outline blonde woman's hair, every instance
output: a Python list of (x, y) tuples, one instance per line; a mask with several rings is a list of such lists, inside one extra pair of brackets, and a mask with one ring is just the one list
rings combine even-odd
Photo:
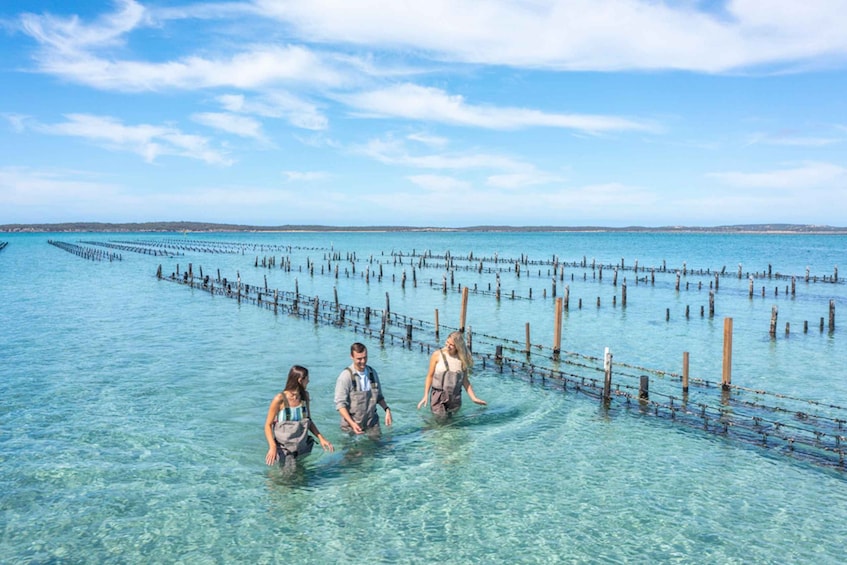
[(458, 357), (462, 363), (462, 365), (465, 370), (469, 370), (473, 367), (474, 363), (473, 357), (466, 344), (463, 333), (458, 331), (453, 331), (448, 337), (453, 343), (456, 348)]

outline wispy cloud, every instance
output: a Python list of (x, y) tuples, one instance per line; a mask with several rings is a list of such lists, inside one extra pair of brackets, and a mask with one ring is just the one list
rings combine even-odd
[(748, 138), (748, 145), (754, 145), (759, 144), (766, 145), (804, 147), (822, 147), (844, 142), (843, 138), (837, 137), (806, 136), (798, 135), (792, 132), (783, 132), (781, 133), (759, 133), (751, 134)]
[(814, 188), (830, 186), (838, 182), (842, 183), (847, 180), (847, 168), (829, 163), (813, 162), (808, 162), (793, 167), (761, 172), (717, 172), (706, 175), (730, 186), (749, 188), (795, 189)]
[(257, 97), (248, 98), (241, 94), (231, 94), (219, 96), (218, 101), (226, 109), (231, 112), (246, 113), (264, 117), (284, 119), (298, 128), (313, 130), (323, 130), (328, 128), (328, 118), (321, 113), (318, 107), (289, 93), (276, 91)]
[(657, 124), (613, 116), (547, 113), (530, 109), (475, 105), (467, 103), (462, 95), (450, 95), (440, 89), (406, 83), (377, 90), (346, 95), (341, 98), (345, 103), (372, 116), (381, 117), (394, 117), (500, 130), (508, 130), (532, 127), (548, 127), (578, 130), (591, 133), (634, 130), (643, 131), (658, 131)]
[(229, 113), (196, 113), (191, 116), (194, 121), (212, 128), (239, 136), (261, 140), (265, 138), (261, 130), (261, 123), (254, 119)]
[(366, 156), (385, 164), (409, 166), (424, 169), (453, 170), (484, 169), (491, 169), (499, 171), (525, 171), (530, 170), (534, 167), (529, 163), (502, 155), (483, 153), (441, 153), (415, 154), (409, 151), (404, 143), (400, 140), (389, 136), (385, 138), (371, 140), (362, 146), (353, 147), (352, 151)]
[(146, 124), (134, 125), (125, 125), (114, 117), (83, 114), (68, 114), (65, 122), (36, 125), (36, 129), (44, 133), (82, 138), (101, 145), (111, 150), (128, 151), (140, 155), (148, 162), (154, 162), (158, 157), (166, 155), (183, 157), (200, 160), (210, 164), (228, 165), (233, 162), (221, 151), (210, 148), (209, 140), (204, 137), (185, 133), (173, 127)]
[(329, 173), (322, 171), (284, 171), (283, 174), (287, 182), (311, 182), (325, 180), (331, 177)]
[(443, 147), (449, 144), (449, 140), (445, 137), (432, 135), (418, 132), (405, 136), (410, 140), (429, 146), (436, 147)]
[(255, 0), (254, 4), (265, 16), (286, 22), (304, 39), (375, 47), (412, 49), (439, 60), (561, 70), (678, 69), (708, 72), (725, 72), (758, 65), (793, 64), (808, 59), (844, 56), (847, 46), (847, 13), (837, 0), (812, 0), (799, 4), (794, 0), (732, 0), (720, 6), (702, 2), (647, 2), (643, 0), (543, 0), (528, 2), (517, 0), (437, 0), (413, 5), (383, 0), (365, 0), (360, 2)]
[(416, 185), (430, 192), (441, 193), (449, 193), (455, 190), (468, 188), (470, 185), (468, 182), (448, 176), (440, 175), (413, 175), (406, 178)]
[(506, 174), (499, 174), (491, 175), (486, 179), (486, 184), (493, 187), (509, 189), (560, 182), (564, 181), (563, 177), (542, 172), (540, 171), (532, 170), (526, 172)]

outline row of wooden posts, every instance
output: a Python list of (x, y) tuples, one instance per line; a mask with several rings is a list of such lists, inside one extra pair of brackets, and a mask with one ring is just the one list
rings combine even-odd
[[(710, 318), (715, 317), (715, 293), (719, 288), (719, 272), (714, 272), (715, 281), (709, 284), (708, 313)], [(454, 270), (443, 273), (440, 288), (443, 294), (447, 294), (448, 290), (455, 287)], [(323, 264), (320, 269), (321, 276), (327, 272), (339, 279), (339, 263), (335, 263), (334, 271), (331, 260), (339, 258), (334, 255), (326, 266), (326, 272)], [(496, 300), (502, 300), (501, 281), (500, 274), (497, 272), (494, 291), (489, 283), (487, 292), (492, 293)], [(276, 260), (273, 256), (260, 259), (257, 255), (253, 266), (267, 267), (276, 265)], [(570, 286), (565, 284), (562, 306), (565, 311), (569, 311), (570, 299)], [(627, 307), (627, 281), (624, 277), (621, 287), (621, 307)], [(791, 277), (790, 287), (786, 285), (785, 294), (793, 297), (796, 293), (796, 277)], [(834, 331), (834, 301), (830, 301), (830, 332)], [(307, 259), (307, 268), (311, 275), (315, 275), (315, 262)], [(557, 278), (552, 277), (552, 297), (557, 298)], [(677, 270), (675, 290), (679, 293), (681, 286), (681, 273)], [(752, 299), (754, 295), (754, 279), (751, 275), (748, 296)], [(417, 270), (412, 266), (412, 286), (417, 288)], [(290, 272), (291, 268), (290, 259), (282, 258), (282, 267)], [(401, 278), (401, 288), (405, 288), (407, 280), (407, 274), (404, 269)], [(512, 300), (525, 298), (517, 295), (513, 289), (507, 297)], [(367, 267), (363, 275), (366, 282), (370, 280), (370, 267)], [(671, 312), (669, 307), (665, 312), (665, 320), (670, 322)], [(686, 304), (685, 313), (685, 318), (690, 319), (690, 306)], [(617, 269), (616, 267), (612, 285), (617, 287)], [(379, 264), (379, 281), (383, 278), (382, 264)], [(612, 295), (612, 305), (617, 306), (617, 295)], [(700, 306), (700, 316), (705, 317), (705, 306)], [(530, 287), (527, 299), (533, 300), (533, 291)], [(596, 301), (597, 308), (601, 307), (601, 297), (597, 296)], [(808, 321), (804, 321), (804, 333), (808, 332)], [(761, 294), (764, 299), (766, 293), (766, 289), (763, 285)], [(543, 288), (542, 297), (547, 299), (547, 290)], [(689, 290), (690, 282), (685, 282), (685, 291)], [(430, 278), (429, 287), (435, 287), (434, 281)], [(779, 296), (779, 288), (775, 286), (774, 294)], [(579, 310), (583, 305), (583, 299), (579, 298)], [(474, 293), (479, 293), (478, 286), (474, 284)], [(701, 280), (698, 284), (698, 290), (702, 289), (703, 284)], [(786, 335), (790, 330), (790, 324), (786, 324)], [(823, 318), (821, 318), (821, 332), (824, 326)], [(771, 335), (775, 337), (775, 331), (772, 326)], [(602, 280), (602, 265), (599, 272)], [(588, 277), (586, 272), (583, 277)], [(570, 274), (573, 280), (574, 274)], [(355, 264), (353, 267), (355, 275)]]
[(95, 261), (101, 261), (105, 260), (110, 262), (122, 260), (122, 256), (116, 253), (112, 253), (100, 250), (71, 243), (49, 239), (48, 244), (85, 259)]
[[(724, 333), (724, 354), (722, 374), (722, 386), (727, 389), (731, 383), (732, 325), (732, 318), (725, 318)], [(552, 357), (554, 361), (560, 360), (561, 353), (562, 331), (564, 304), (563, 298), (557, 298), (555, 304), (554, 341), (552, 349)], [(465, 334), (469, 293), (468, 287), (463, 287), (461, 297), (459, 331)], [(606, 385), (604, 389), (604, 399), (608, 401), (610, 397), (611, 383), (611, 361), (612, 355), (607, 348), (605, 353), (606, 359), (604, 364), (606, 375)], [(689, 385), (688, 366), (688, 352), (684, 352), (683, 357), (682, 388), (683, 393), (687, 393)], [(532, 345), (530, 337), (530, 325), (527, 321), (525, 326), (526, 344), (524, 351), (527, 356), (531, 355)], [(435, 308), (435, 337), (439, 340), (439, 329), (441, 325), (439, 319), (439, 310)], [(193, 267), (189, 263), (189, 269), (183, 274), (186, 280), (193, 280)], [(412, 339), (412, 324), (406, 324), (406, 338), (410, 343)], [(240, 298), (241, 292), (241, 285), (240, 274), (238, 274), (236, 292)], [(645, 377), (642, 381), (643, 392), (642, 396), (646, 397), (648, 385)], [(386, 312), (390, 312), (390, 297), (386, 291)], [(340, 305), (336, 288), (334, 297), (336, 306)], [(369, 324), (369, 309), (366, 309), (366, 324)], [(157, 277), (162, 278), (161, 264), (157, 272)], [(468, 331), (469, 346), (472, 350), (472, 339)], [(265, 291), (268, 292), (267, 283), (267, 277), (265, 277)], [(295, 289), (295, 295), (299, 297), (299, 289)], [(179, 275), (179, 266), (177, 265), (176, 274)], [(200, 277), (204, 279), (201, 266)], [(220, 281), (220, 270), (217, 277)], [(273, 299), (277, 300), (276, 292)], [(502, 355), (502, 349), (497, 355)]]

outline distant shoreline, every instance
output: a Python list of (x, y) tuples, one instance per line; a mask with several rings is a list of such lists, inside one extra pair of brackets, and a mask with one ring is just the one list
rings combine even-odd
[(652, 227), (638, 226), (616, 227), (592, 226), (501, 226), (491, 225), (460, 227), (373, 226), (290, 225), (268, 226), (195, 222), (159, 222), (125, 223), (72, 222), (45, 224), (10, 224), (0, 225), (0, 233), (76, 233), (91, 232), (114, 233), (139, 232), (241, 233), (352, 232), (426, 232), (430, 233), (473, 232), (527, 233), (542, 232), (602, 233), (607, 232), (634, 233), (696, 233), (741, 234), (780, 234), (847, 235), (847, 227), (805, 224), (749, 224), (700, 227), (694, 226), (666, 226)]

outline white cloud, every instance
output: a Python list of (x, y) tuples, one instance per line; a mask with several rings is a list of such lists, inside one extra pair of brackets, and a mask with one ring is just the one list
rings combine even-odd
[(555, 182), (562, 182), (564, 179), (558, 176), (533, 170), (528, 172), (490, 175), (486, 180), (486, 184), (493, 187), (510, 189), (536, 185), (547, 184)]
[(437, 0), (415, 3), (378, 0), (343, 2), (336, 0), (255, 0), (254, 5), (268, 16), (286, 22), (308, 40), (392, 49), (412, 49), (438, 60), (566, 70), (680, 69), (707, 72), (729, 71), (757, 65), (792, 64), (809, 58), (844, 57), (847, 50), (847, 12), (840, 0), (810, 0), (799, 4), (796, 0), (730, 0), (722, 7), (713, 3), (659, 2), (640, 0)]
[(18, 167), (1, 167), (0, 172), (0, 202), (7, 211), (13, 206), (26, 207), (42, 206), (46, 203), (53, 207), (62, 207), (78, 201), (89, 201), (99, 198), (109, 198), (120, 189), (115, 185), (88, 179), (91, 175), (73, 171), (41, 171)]
[(448, 193), (460, 189), (465, 189), (470, 186), (468, 182), (448, 176), (438, 175), (414, 175), (407, 177), (411, 182), (424, 189), (430, 192), (443, 193)]
[(318, 131), (328, 129), (328, 120), (315, 105), (301, 99), (289, 93), (277, 91), (254, 98), (247, 99), (244, 95), (236, 94), (223, 95), (217, 98), (220, 104), (230, 112), (246, 113), (266, 117), (285, 119), (294, 126), (305, 129)]
[(501, 155), (481, 153), (451, 154), (433, 154), (415, 155), (410, 153), (403, 142), (392, 137), (387, 137), (382, 139), (374, 139), (362, 146), (354, 147), (353, 151), (386, 164), (407, 166), (425, 169), (459, 170), (468, 169), (491, 169), (501, 171), (529, 171), (534, 168), (531, 164)]
[(770, 145), (796, 147), (823, 147), (843, 142), (843, 139), (836, 137), (824, 137), (802, 136), (791, 133), (776, 133), (772, 134), (766, 133), (755, 133), (748, 136), (748, 145), (754, 145), (759, 144)]
[(64, 18), (49, 15), (23, 14), (20, 19), (22, 30), (57, 55), (72, 57), (86, 50), (115, 46), (123, 43), (123, 36), (138, 27), (145, 19), (145, 8), (133, 0), (115, 0), (117, 11), (101, 16), (95, 23), (86, 25), (76, 16)]
[(311, 182), (325, 180), (331, 176), (329, 173), (321, 171), (284, 171), (283, 173), (288, 182)]
[(43, 124), (36, 126), (39, 131), (50, 134), (83, 138), (114, 150), (127, 151), (141, 155), (148, 162), (154, 162), (158, 156), (169, 155), (201, 160), (210, 164), (228, 165), (233, 162), (222, 153), (210, 148), (208, 138), (184, 133), (173, 127), (144, 124), (130, 126), (113, 117), (82, 114), (70, 114), (66, 116), (67, 121), (54, 124)]
[(443, 147), (449, 144), (449, 140), (447, 138), (419, 132), (407, 135), (407, 139), (426, 145), (434, 147)]
[(531, 127), (549, 127), (571, 129), (592, 133), (623, 130), (656, 131), (658, 126), (646, 122), (611, 116), (579, 114), (556, 114), (521, 108), (506, 108), (468, 104), (462, 96), (448, 94), (440, 89), (406, 83), (377, 90), (346, 95), (342, 97), (343, 102), (372, 116), (383, 117), (395, 117), (490, 129), (507, 130)]
[(261, 130), (261, 124), (256, 120), (248, 117), (240, 116), (229, 113), (198, 113), (192, 115), (192, 119), (197, 122), (212, 128), (243, 137), (253, 138), (261, 140), (265, 138)]
[(769, 171), (751, 173), (745, 172), (717, 172), (706, 175), (730, 186), (749, 188), (798, 189), (826, 187), (847, 181), (847, 168), (828, 163), (808, 162), (795, 167)]
[(177, 60), (161, 63), (113, 60), (94, 56), (87, 53), (75, 53), (71, 56), (49, 52), (40, 56), (39, 63), (42, 71), (99, 89), (134, 92), (139, 91), (157, 91), (167, 89), (193, 90), (205, 88), (232, 87), (247, 89), (260, 89), (282, 83), (335, 86), (344, 81), (341, 74), (325, 65), (319, 56), (304, 47), (296, 46), (257, 46), (226, 57), (215, 59), (193, 56), (184, 57)]

